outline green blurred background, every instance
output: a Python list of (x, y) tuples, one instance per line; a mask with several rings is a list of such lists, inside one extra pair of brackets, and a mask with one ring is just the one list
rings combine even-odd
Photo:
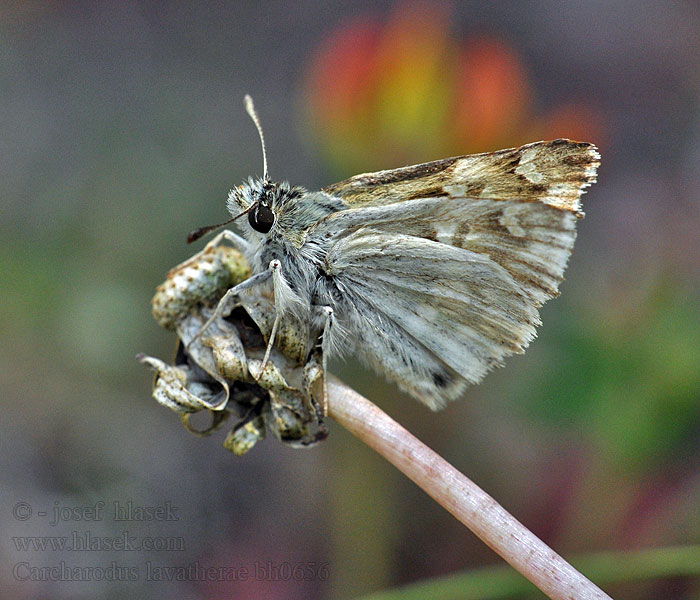
[[(266, 3), (0, 2), (0, 303), (0, 598), (345, 598), (438, 575), (499, 563), (500, 559), (388, 464), (334, 424), (328, 441), (309, 450), (291, 450), (270, 438), (240, 459), (221, 448), (222, 435), (200, 440), (183, 430), (177, 417), (150, 398), (151, 374), (134, 359), (138, 351), (169, 359), (175, 339), (151, 320), (149, 300), (168, 269), (195, 251), (184, 243), (187, 230), (224, 219), (227, 189), (262, 169), (258, 136), (242, 107), (244, 93), (253, 94), (265, 130), (271, 176), (315, 189), (355, 173), (562, 136), (596, 142), (603, 156), (598, 182), (583, 199), (586, 212), (560, 298), (545, 306), (539, 337), (524, 356), (514, 358), (459, 401), (434, 414), (352, 363), (332, 368), (500, 501), (515, 516), (563, 555), (603, 550), (628, 550), (700, 543), (700, 10), (696, 2), (395, 3), (375, 1), (317, 3), (304, 1)], [(178, 550), (68, 551), (20, 548), (19, 536), (122, 536), (125, 531), (139, 543), (149, 537), (183, 540)], [(699, 597), (699, 579), (677, 577), (609, 586), (610, 595), (631, 599)], [(147, 580), (148, 568), (193, 565), (259, 571), (237, 581)], [(33, 581), (18, 563), (36, 567), (125, 567), (133, 575), (114, 582), (95, 575), (84, 581)], [(176, 521), (116, 521), (109, 515), (113, 501), (178, 508)], [(90, 507), (101, 501), (109, 509), (101, 520), (49, 523), (54, 507)], [(317, 575), (301, 581), (262, 573), (261, 568), (304, 565)]]

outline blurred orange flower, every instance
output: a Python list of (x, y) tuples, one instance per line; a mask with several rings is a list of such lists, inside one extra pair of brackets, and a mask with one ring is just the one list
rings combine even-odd
[(305, 90), (306, 106), (310, 113), (309, 120), (331, 168), (340, 176), (355, 172), (387, 168), (460, 154), (493, 150), (537, 140), (561, 137), (599, 141), (602, 134), (601, 119), (594, 110), (578, 102), (559, 107), (550, 114), (539, 116), (533, 110), (533, 89), (517, 52), (504, 41), (492, 36), (477, 37), (460, 44), (449, 36), (449, 11), (445, 5), (399, 4), (386, 23), (364, 15), (343, 25), (332, 33), (319, 48), (308, 68)]

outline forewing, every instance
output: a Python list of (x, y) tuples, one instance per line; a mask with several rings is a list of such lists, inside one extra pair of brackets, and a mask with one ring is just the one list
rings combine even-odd
[(583, 189), (594, 182), (600, 158), (595, 145), (563, 139), (552, 141), (531, 143), (524, 146), (488, 153), (460, 156), (402, 168), (359, 175), (327, 187), (323, 191), (340, 197), (351, 207), (388, 204), (416, 198), (458, 196), (473, 198), (493, 198), (502, 199), (521, 198), (544, 203), (567, 210), (579, 211), (579, 198)]

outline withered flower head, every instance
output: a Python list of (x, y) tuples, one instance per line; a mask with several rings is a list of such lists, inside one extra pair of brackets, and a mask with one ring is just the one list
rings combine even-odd
[[(138, 360), (156, 370), (152, 396), (161, 404), (178, 413), (186, 428), (197, 435), (208, 435), (215, 431), (233, 414), (238, 420), (224, 441), (224, 446), (239, 456), (246, 453), (270, 430), (280, 441), (293, 446), (308, 446), (326, 438), (327, 432), (319, 409), (322, 390), (321, 351), (309, 346), (308, 338), (294, 319), (288, 319), (278, 333), (270, 358), (262, 375), (260, 370), (273, 323), (274, 305), (270, 298), (257, 291), (246, 295), (228, 317), (215, 319), (204, 333), (199, 335), (218, 302), (228, 289), (249, 277), (250, 269), (242, 254), (231, 247), (220, 245), (206, 249), (169, 271), (152, 300), (152, 313), (159, 324), (178, 333), (178, 350), (172, 366), (154, 357), (140, 355)], [(211, 414), (211, 424), (204, 430), (193, 429), (189, 421), (191, 414), (205, 410)]]

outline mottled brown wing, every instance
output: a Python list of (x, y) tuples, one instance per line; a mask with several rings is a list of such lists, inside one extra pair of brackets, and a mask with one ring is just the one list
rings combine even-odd
[(488, 153), (460, 156), (407, 167), (358, 175), (327, 187), (323, 191), (340, 197), (352, 208), (366, 206), (390, 204), (411, 199), (443, 196), (473, 198), (510, 199), (518, 198), (522, 201), (537, 201), (580, 214), (579, 199), (583, 189), (595, 181), (596, 170), (600, 163), (600, 157), (594, 144), (561, 139), (531, 143), (520, 147)]

